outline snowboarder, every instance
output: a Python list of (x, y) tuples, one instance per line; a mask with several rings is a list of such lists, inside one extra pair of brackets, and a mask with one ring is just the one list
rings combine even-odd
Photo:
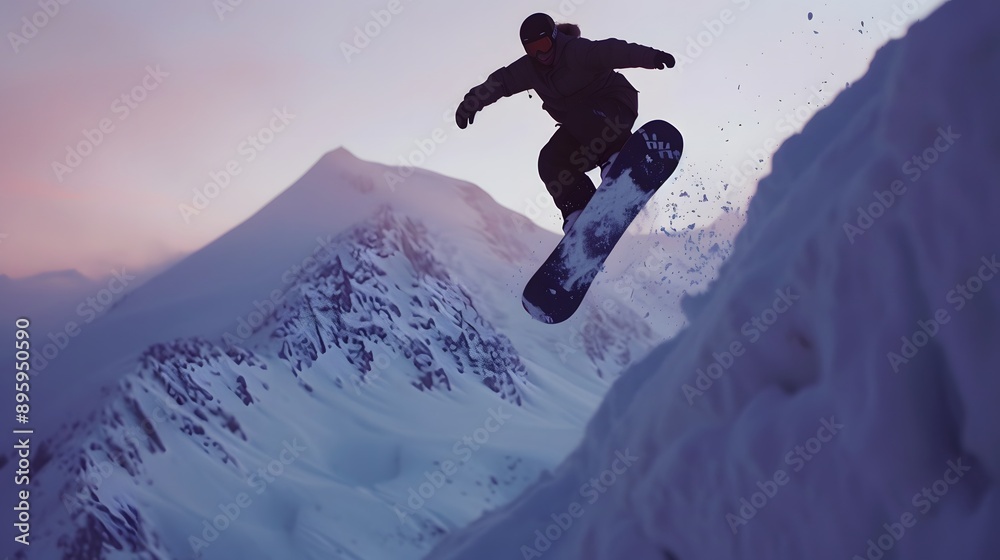
[(654, 69), (673, 68), (676, 59), (667, 52), (617, 39), (593, 41), (580, 37), (579, 27), (574, 24), (557, 24), (545, 13), (535, 13), (524, 20), (520, 28), (520, 40), (527, 54), (490, 74), (486, 81), (470, 90), (456, 111), (456, 123), (462, 130), (474, 121), (475, 113), (502, 98), (533, 88), (543, 102), (542, 108), (556, 121), (559, 128), (539, 153), (538, 173), (563, 217), (563, 231), (567, 231), (597, 190), (586, 173), (600, 166), (603, 173), (629, 137), (638, 115), (638, 91), (615, 69), (632, 67)]

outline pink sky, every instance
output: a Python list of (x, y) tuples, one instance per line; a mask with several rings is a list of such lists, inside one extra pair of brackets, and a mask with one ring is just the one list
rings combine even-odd
[[(593, 0), (487, 2), (483, 3), (401, 1), (393, 18), (349, 61), (342, 47), (389, 7), (389, 1), (338, 3), (310, 0), (269, 3), (243, 2), (220, 18), (209, 1), (187, 0), (160, 4), (70, 0), (27, 43), (11, 39), (40, 8), (35, 2), (1, 4), (0, 99), (5, 123), (0, 152), (0, 274), (20, 277), (48, 270), (75, 268), (94, 278), (121, 267), (142, 268), (198, 249), (245, 219), (302, 175), (323, 153), (343, 145), (362, 158), (394, 164), (441, 128), (446, 139), (426, 161), (427, 168), (477, 183), (504, 204), (523, 213), (530, 201), (547, 202), (534, 171), (537, 151), (552, 131), (552, 122), (524, 94), (489, 107), (468, 131), (456, 131), (448, 116), (465, 91), (486, 74), (520, 55), (515, 32), (523, 16), (539, 9), (580, 24), (586, 37), (616, 36), (678, 53), (726, 9), (734, 18), (684, 72), (625, 71), (641, 92), (641, 118), (667, 118), (686, 131), (693, 165), (719, 188), (746, 151), (770, 136), (782, 113), (808, 102), (813, 86), (826, 82), (830, 94), (862, 74), (876, 47), (886, 40), (875, 23), (892, 18), (893, 2), (853, 0), (813, 6), (814, 20), (794, 1), (777, 6), (746, 0), (714, 0), (678, 10), (660, 1), (605, 2)], [(235, 159), (242, 170), (202, 213), (184, 220), (178, 208)], [(52, 166), (104, 120), (110, 131), (83, 162), (60, 180)], [(247, 137), (270, 126), (276, 109), (295, 116), (251, 162), (240, 151)], [(146, 97), (125, 112), (121, 96), (144, 83), (156, 88), (137, 90)], [(553, 208), (539, 223), (554, 230), (558, 225)], [(940, 2), (927, 0), (920, 9), (925, 13)], [(146, 78), (150, 68), (161, 70), (158, 79)]]

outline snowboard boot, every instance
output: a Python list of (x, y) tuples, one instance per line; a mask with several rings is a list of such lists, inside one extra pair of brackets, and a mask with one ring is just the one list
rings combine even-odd
[(569, 230), (575, 222), (579, 217), (583, 210), (577, 210), (572, 212), (564, 218), (564, 223), (562, 227), (564, 234), (567, 234)]
[(619, 152), (616, 152), (610, 156), (604, 163), (600, 164), (600, 168), (601, 170), (600, 174), (601, 178), (601, 182), (603, 183), (613, 163), (617, 157)]
[[(570, 213), (564, 217), (564, 222), (562, 228), (565, 235), (575, 222), (583, 210), (577, 210)], [(600, 164), (601, 173), (600, 173), (602, 185), (611, 166), (617, 157), (618, 152), (614, 152), (604, 163)]]

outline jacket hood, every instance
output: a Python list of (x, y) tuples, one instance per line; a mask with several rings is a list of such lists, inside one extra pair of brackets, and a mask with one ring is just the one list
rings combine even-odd
[(572, 37), (581, 37), (581, 30), (577, 24), (569, 23), (559, 23), (556, 27), (557, 31), (564, 34), (568, 35)]

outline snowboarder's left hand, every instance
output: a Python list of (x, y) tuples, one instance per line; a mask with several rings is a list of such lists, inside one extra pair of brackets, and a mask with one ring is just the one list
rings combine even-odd
[(460, 129), (464, 129), (469, 125), (473, 123), (475, 114), (481, 108), (479, 99), (470, 92), (465, 97), (456, 112), (456, 123)]
[(657, 51), (654, 57), (654, 62), (656, 65), (656, 69), (670, 68), (674, 67), (676, 62), (674, 56), (669, 53), (662, 51)]

